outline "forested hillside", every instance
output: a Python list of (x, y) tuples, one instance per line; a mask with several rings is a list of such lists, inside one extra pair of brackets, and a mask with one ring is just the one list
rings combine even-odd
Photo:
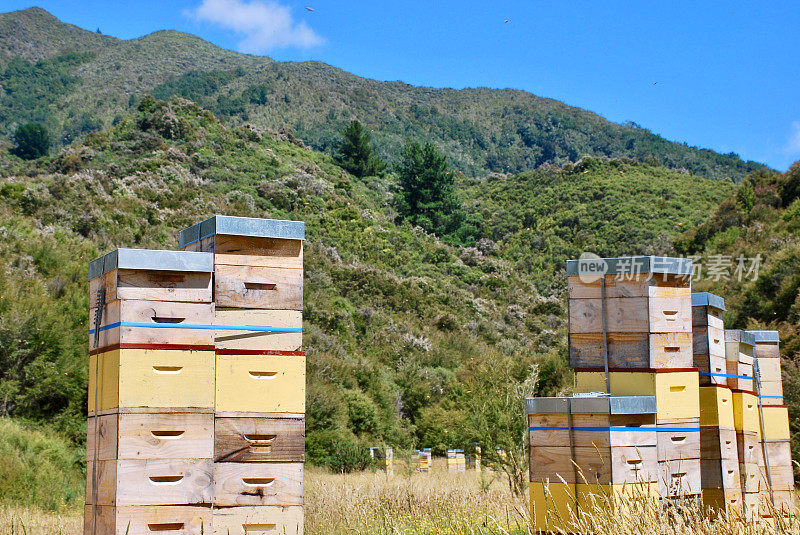
[(352, 119), (358, 119), (373, 131), (379, 154), (391, 162), (397, 161), (401, 145), (407, 137), (435, 143), (458, 169), (473, 176), (484, 176), (489, 172), (518, 173), (548, 163), (561, 165), (588, 156), (632, 159), (713, 178), (740, 180), (745, 174), (764, 167), (754, 162), (744, 162), (734, 154), (725, 155), (668, 141), (634, 124), (616, 125), (593, 113), (521, 91), (479, 88), (462, 90), (415, 87), (399, 82), (380, 82), (359, 77), (319, 62), (283, 62), (226, 51), (191, 35), (166, 30), (125, 42), (62, 23), (42, 9), (34, 8), (0, 15), (0, 134), (9, 136), (18, 123), (30, 120), (43, 121), (60, 144), (113, 125), (134, 108), (143, 94), (151, 92), (162, 99), (175, 95), (194, 100), (235, 126), (247, 121), (262, 128), (288, 128), (317, 150), (329, 151), (339, 131)]

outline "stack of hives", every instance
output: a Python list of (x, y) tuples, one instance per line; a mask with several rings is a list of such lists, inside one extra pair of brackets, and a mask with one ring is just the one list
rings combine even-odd
[[(724, 327), (722, 314), (725, 309), (724, 300), (718, 296), (706, 293), (692, 294), (694, 363), (699, 372), (700, 387), (701, 435), (701, 481), (703, 501), (706, 506), (716, 511), (729, 513), (742, 510), (743, 501), (738, 452), (737, 432), (734, 421), (734, 396), (728, 384), (728, 370)], [(738, 371), (738, 353), (730, 365)]]
[(305, 355), (302, 350), (303, 260), (304, 223), (300, 222), (216, 216), (180, 232), (180, 250), (212, 252), (214, 265), (214, 342), (216, 354), (214, 480), (215, 487), (212, 524), (215, 533), (241, 534), (260, 526), (271, 526), (278, 532), (296, 533), (302, 531), (305, 389)]
[(469, 470), (481, 471), (481, 448), (479, 444), (475, 443), (470, 443), (469, 449), (468, 449), (466, 457), (466, 468)]
[(241, 535), (270, 527), (291, 533), (302, 533), (305, 359), (301, 351), (303, 223), (217, 217), (181, 232), (181, 252), (120, 249), (92, 262), (89, 269), (91, 299), (89, 419), (87, 433), (87, 488), (86, 533), (135, 535), (160, 531)]
[(465, 456), (463, 450), (457, 449), (451, 449), (447, 451), (447, 467), (449, 472), (464, 472), (466, 469), (466, 463)]
[[(794, 486), (790, 444), (788, 408), (783, 402), (783, 398), (779, 344), (779, 336), (777, 331), (749, 331), (753, 335), (755, 364), (754, 374), (760, 409), (762, 442), (760, 494), (762, 502), (767, 501), (772, 504), (775, 511), (784, 514), (794, 508)], [(766, 509), (760, 512), (762, 516), (769, 516), (770, 510)]]
[(658, 495), (657, 460), (656, 402), (653, 396), (607, 396), (599, 394), (560, 398), (529, 398), (527, 402), (530, 448), (530, 495), (536, 531), (578, 531), (571, 521), (580, 516), (581, 511), (597, 505), (616, 509), (636, 503), (640, 499), (649, 499)]
[(601, 392), (614, 396), (654, 396), (656, 402), (657, 472), (642, 470), (640, 476), (658, 483), (660, 495), (665, 498), (700, 497), (700, 467), (699, 384), (697, 370), (693, 366), (692, 343), (691, 260), (658, 256), (603, 259), (604, 274), (593, 277), (581, 272), (581, 261), (569, 261), (567, 267), (569, 294), (569, 337), (570, 364), (575, 370), (575, 392)]
[(393, 447), (370, 447), (370, 456), (378, 469), (385, 472), (389, 475), (393, 475)]

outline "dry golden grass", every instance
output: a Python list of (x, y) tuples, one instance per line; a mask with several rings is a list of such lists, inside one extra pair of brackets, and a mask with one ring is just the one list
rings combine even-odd
[[(306, 507), (305, 535), (530, 535), (527, 498), (512, 497), (504, 478), (499, 473), (477, 473), (448, 474), (442, 460), (438, 460), (430, 474), (412, 473), (399, 462), (393, 477), (382, 473), (332, 474), (318, 468), (308, 467), (305, 479)], [(601, 535), (779, 535), (800, 534), (800, 523), (795, 519), (780, 520), (777, 525), (769, 520), (754, 524), (737, 518), (711, 519), (703, 515), (697, 506), (663, 508), (652, 502), (630, 502), (629, 506), (618, 507), (613, 513), (602, 503), (597, 503), (594, 511), (580, 516), (578, 530)], [(76, 535), (81, 533), (81, 511), (75, 510), (55, 514), (22, 507), (0, 506), (0, 535)]]

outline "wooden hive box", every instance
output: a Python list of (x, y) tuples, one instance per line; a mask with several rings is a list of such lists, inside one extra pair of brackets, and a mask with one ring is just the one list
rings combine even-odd
[(735, 329), (725, 329), (726, 362), (728, 385), (735, 389), (750, 391), (754, 391), (755, 388), (753, 378), (754, 348), (754, 338), (752, 334), (747, 331)]
[(743, 503), (743, 495), (739, 487), (733, 489), (713, 488), (703, 488), (702, 495), (703, 505), (710, 514), (718, 516), (741, 514)]
[(779, 331), (764, 331), (748, 331), (753, 335), (755, 343), (755, 357), (758, 368), (759, 382), (759, 395), (763, 405), (784, 405), (783, 396), (781, 362), (779, 346)]
[(699, 388), (700, 416), (700, 422), (701, 428), (708, 427), (726, 429), (734, 429), (734, 398), (732, 390), (726, 386), (718, 385), (707, 385)]
[(302, 535), (304, 518), (303, 506), (240, 506), (238, 507), (214, 507), (212, 514), (213, 535), (264, 535), (281, 534)]
[(214, 352), (167, 349), (113, 349), (109, 351), (90, 355), (89, 374), (88, 412), (95, 412), (95, 396), (99, 411), (117, 408), (148, 407), (173, 408), (177, 407), (198, 408), (214, 408)]
[(724, 428), (713, 426), (700, 426), (701, 458), (715, 460), (730, 460), (738, 462), (737, 438), (735, 429), (731, 428)]
[(760, 418), (758, 404), (758, 398), (754, 392), (739, 390), (732, 390), (734, 414), (734, 423), (733, 427), (739, 432), (743, 431), (756, 433), (759, 438), (761, 435)]
[(766, 405), (762, 407), (763, 421), (763, 438), (768, 441), (775, 440), (790, 440), (790, 432), (788, 412), (788, 406), (782, 405)]
[(305, 237), (305, 227), (304, 222), (224, 216), (215, 216), (180, 232), (179, 249), (187, 251), (200, 251), (214, 253), (215, 272), (214, 281), (214, 297), (217, 307), (252, 308), (301, 311), (303, 304), (303, 241)]
[(213, 470), (214, 492), (214, 505), (222, 507), (237, 506), (290, 506), (303, 504), (303, 463), (274, 463), (215, 463)]
[(302, 312), (292, 310), (269, 310), (223, 309), (217, 308), (215, 312), (214, 344), (218, 352), (224, 352), (228, 354), (256, 354), (267, 351), (278, 352), (300, 351), (302, 344)]
[(296, 463), (304, 461), (305, 430), (305, 420), (303, 416), (277, 418), (267, 414), (228, 417), (219, 415), (214, 420), (214, 459), (215, 463), (234, 462), (242, 463), (255, 462), (283, 462)]
[[(84, 517), (84, 535), (151, 535), (157, 532), (164, 532), (174, 535), (201, 535), (210, 533), (212, 528), (212, 511), (210, 506), (161, 506), (157, 505), (145, 506), (98, 506), (86, 505)], [(91, 525), (94, 521), (96, 528)]]
[(127, 408), (129, 409), (113, 409), (89, 416), (87, 423), (87, 439), (86, 443), (87, 459), (94, 460), (211, 458), (213, 450), (214, 436), (214, 421), (213, 412), (210, 408), (204, 409), (177, 408), (169, 409)]
[(301, 415), (305, 413), (305, 383), (306, 361), (305, 355), (292, 355), (228, 354), (216, 353), (215, 408), (218, 416), (234, 413), (271, 413)]
[[(794, 491), (794, 486), (793, 469), (791, 453), (791, 446), (789, 440), (768, 440), (761, 445), (766, 451), (766, 457), (762, 456), (763, 467), (761, 471), (762, 483), (762, 488), (767, 489), (771, 483), (772, 491)], [(769, 461), (769, 472), (767, 472), (767, 466), (766, 461), (767, 457)]]
[[(655, 396), (658, 408), (657, 420), (670, 420), (690, 418), (696, 418), (700, 415), (699, 400), (699, 379), (696, 368), (687, 368), (683, 369), (644, 369), (630, 370), (612, 369), (609, 374), (611, 396)], [(605, 392), (605, 372), (597, 369), (575, 369), (575, 392)]]
[(712, 384), (727, 385), (727, 370), (725, 349), (724, 328), (722, 314), (725, 309), (724, 300), (720, 297), (706, 292), (692, 293), (692, 313), (694, 366), (698, 368), (701, 385)]
[(657, 481), (656, 433), (654, 425), (655, 401), (652, 397), (584, 397), (567, 398), (530, 398), (526, 400), (529, 426), (530, 448), (530, 478), (532, 482), (564, 481), (568, 483), (619, 484), (653, 483)]

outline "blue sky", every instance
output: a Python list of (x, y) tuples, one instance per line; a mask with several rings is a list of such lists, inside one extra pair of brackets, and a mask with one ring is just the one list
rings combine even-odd
[[(39, 0), (36, 4), (67, 22), (127, 40), (164, 28), (192, 32), (222, 47), (287, 60), (319, 60), (365, 77), (439, 87), (513, 87), (585, 108), (616, 122), (633, 121), (669, 139), (738, 155), (784, 170), (800, 156), (800, 9), (795, 1), (746, 2), (582, 1), (404, 1), (262, 0), (80, 1)], [(30, 7), (30, 1), (4, 0), (0, 5), (2, 12)]]

